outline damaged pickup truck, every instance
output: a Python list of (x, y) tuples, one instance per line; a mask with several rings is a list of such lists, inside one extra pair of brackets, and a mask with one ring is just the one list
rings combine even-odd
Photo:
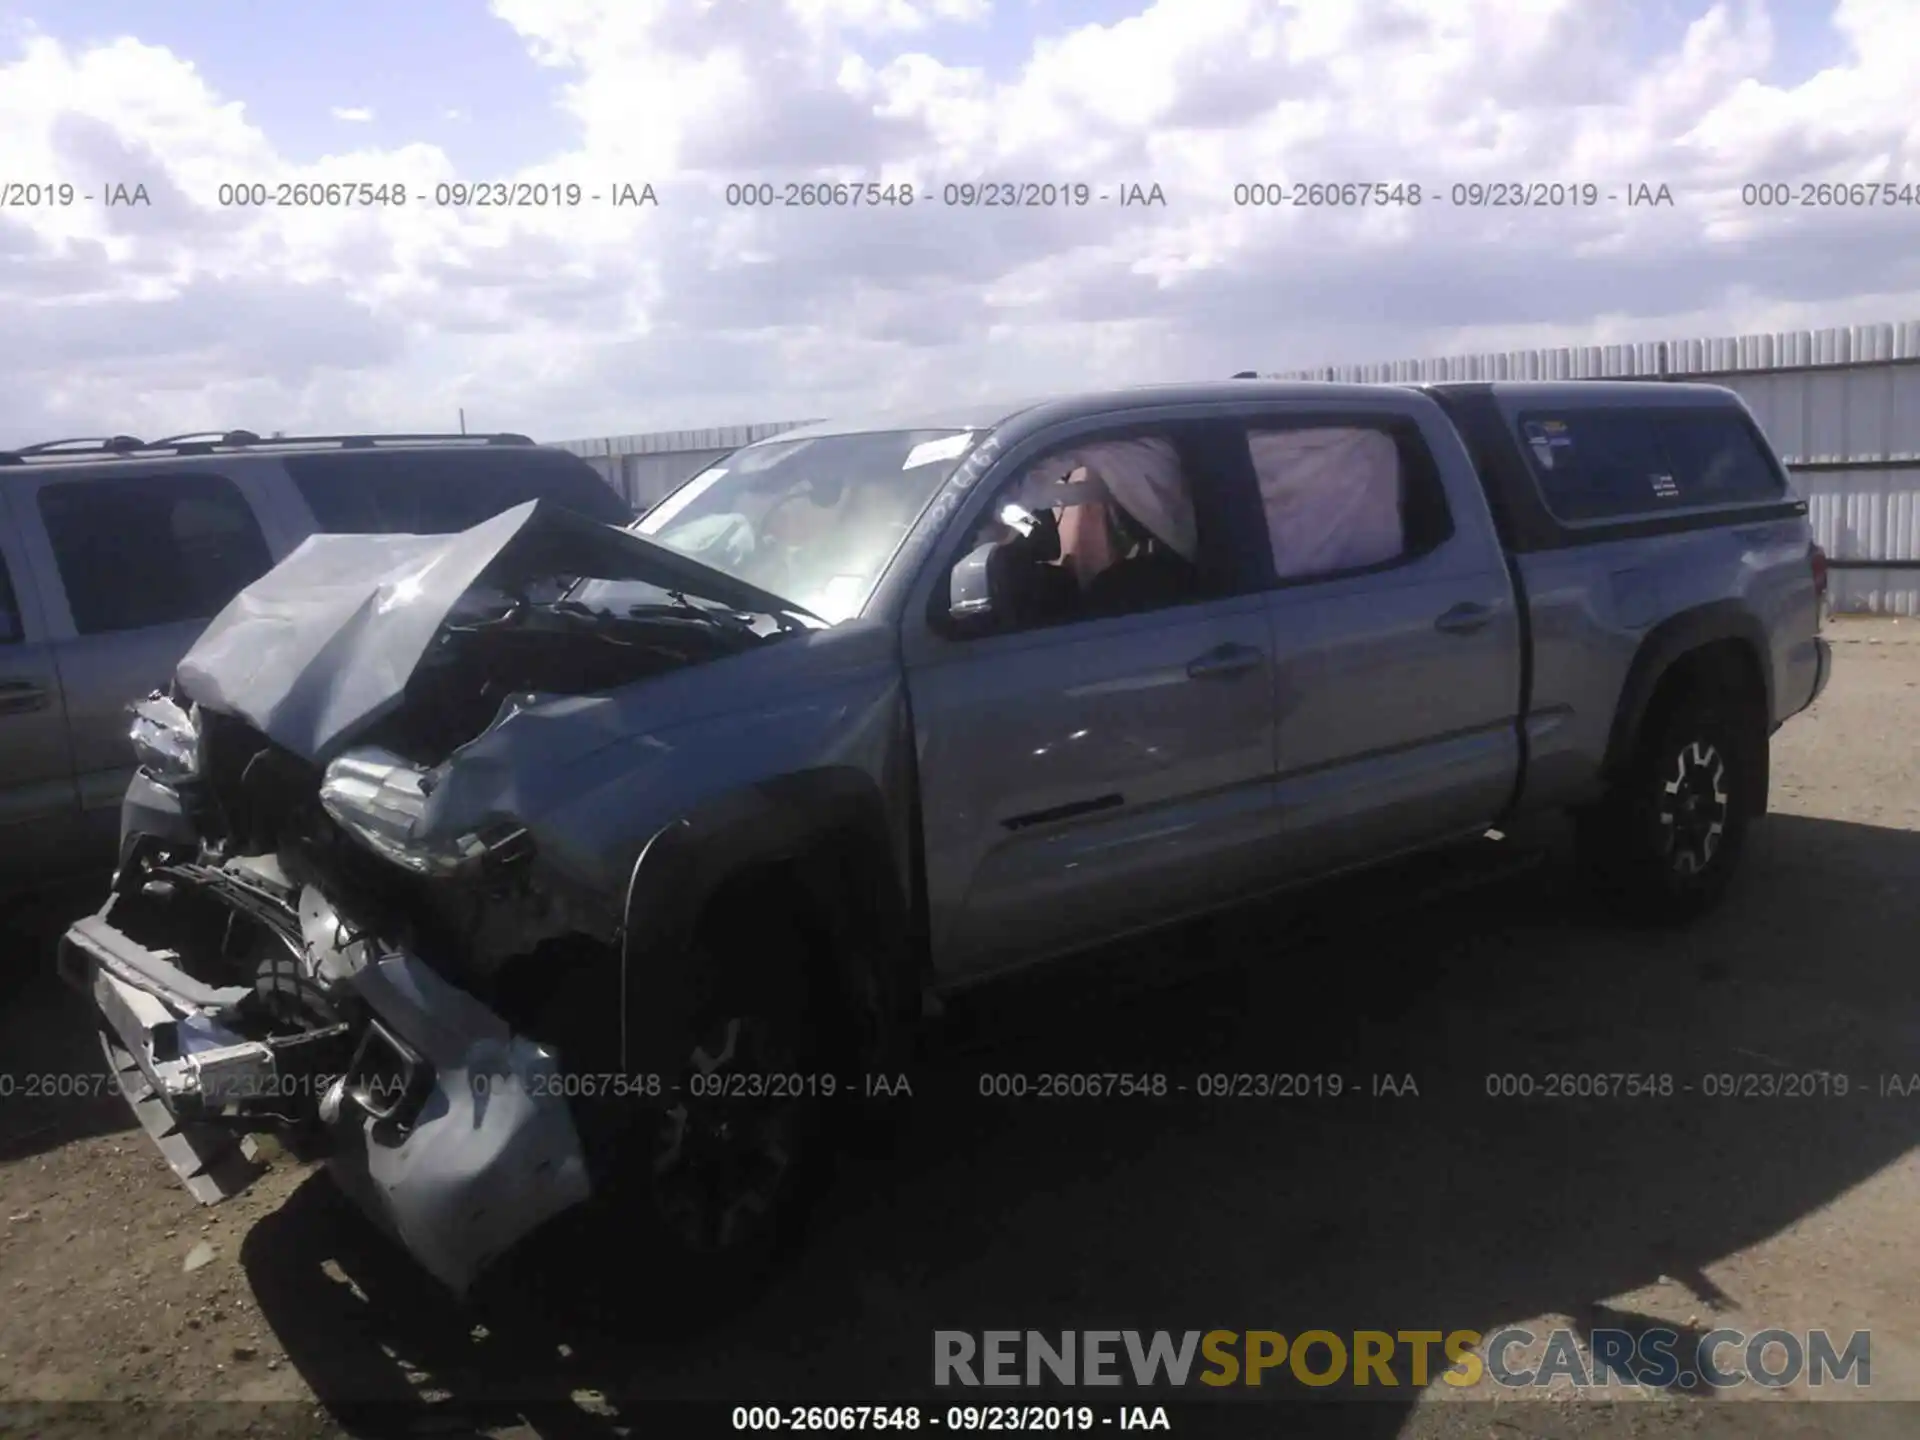
[(1482, 836), (1525, 811), (1571, 812), (1583, 862), (1625, 908), (1681, 920), (1717, 902), (1767, 798), (1768, 736), (1826, 684), (1829, 650), (1817, 634), (1822, 568), (1801, 503), (1737, 396), (1712, 386), (1625, 384), (1363, 387), (1237, 382), (1120, 392), (865, 425), (820, 425), (748, 447), (695, 477), (627, 532), (536, 501), (450, 537), (316, 535), (231, 603), (132, 722), (142, 768), (127, 794), (113, 896), (65, 936), (62, 971), (95, 1002), (109, 1063), (177, 1174), (209, 1203), (250, 1180), (247, 1135), (270, 1131), (319, 1153), (361, 1206), (454, 1291), (557, 1215), (609, 1204), (653, 1276), (712, 1286), (759, 1272), (799, 1208), (827, 1115), (849, 1106), (940, 994), (991, 975), (1265, 893)]

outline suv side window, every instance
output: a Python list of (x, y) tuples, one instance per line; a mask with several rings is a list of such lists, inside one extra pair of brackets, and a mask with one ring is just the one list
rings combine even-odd
[(217, 474), (148, 473), (46, 483), (39, 491), (38, 504), (68, 598), (76, 632), (91, 635), (213, 617), (242, 588), (272, 568), (269, 550), (249, 505), (234, 485)]
[(0, 645), (21, 643), (24, 638), (24, 622), (4, 554), (0, 554)]
[(1257, 422), (1246, 427), (1246, 442), (1260, 497), (1275, 580), (1287, 584), (1364, 572), (1406, 563), (1433, 550), (1454, 532), (1444, 489), (1430, 453), (1413, 426), (1394, 422), (1310, 423)]
[(1772, 500), (1784, 497), (1783, 482), (1744, 416), (1727, 409), (1690, 411), (1597, 409), (1520, 415), (1519, 437), (1543, 499), (1556, 518), (1565, 522), (1647, 516), (1671, 509)]
[(623, 525), (633, 520), (632, 510), (584, 459), (567, 452), (525, 446), (509, 448), (347, 450), (283, 456), (281, 461), (324, 533), (383, 533), (446, 534), (460, 532), (527, 501), (547, 498), (604, 523)]
[(962, 636), (1006, 633), (1182, 605), (1208, 599), (1220, 590), (1219, 564), (1204, 519), (1209, 507), (1196, 503), (1196, 452), (1165, 429), (1137, 429), (1073, 441), (1028, 464), (998, 492), (950, 575), (950, 613)]

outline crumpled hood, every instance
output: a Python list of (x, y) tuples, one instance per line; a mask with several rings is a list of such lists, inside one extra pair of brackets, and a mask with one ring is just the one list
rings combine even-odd
[(321, 765), (394, 709), (440, 626), (481, 580), (500, 588), (554, 574), (640, 581), (750, 612), (792, 611), (791, 603), (617, 527), (601, 524), (548, 501), (532, 500), (455, 535), (313, 535), (224, 607), (181, 661), (175, 674), (183, 695), (205, 707), (240, 718), (286, 750)]

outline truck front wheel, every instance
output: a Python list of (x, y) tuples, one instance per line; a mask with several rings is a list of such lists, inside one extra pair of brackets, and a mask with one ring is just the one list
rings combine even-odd
[(684, 1057), (663, 1080), (662, 1104), (633, 1113), (605, 1200), (620, 1238), (621, 1262), (639, 1288), (666, 1298), (674, 1326), (700, 1326), (736, 1311), (754, 1297), (800, 1228), (826, 1177), (826, 1120), (852, 1075), (834, 1060), (835, 1015), (814, 963), (818, 938), (795, 910), (766, 895), (751, 909), (736, 895), (708, 922), (700, 946), (685, 959), (695, 977), (696, 1000)]
[(1660, 923), (1682, 923), (1705, 913), (1720, 901), (1737, 868), (1753, 813), (1757, 767), (1764, 763), (1765, 729), (1739, 723), (1739, 708), (1723, 695), (1706, 691), (1683, 696), (1655, 720), (1621, 776), (1601, 804), (1576, 816), (1576, 849), (1582, 868), (1605, 896), (1639, 919)]

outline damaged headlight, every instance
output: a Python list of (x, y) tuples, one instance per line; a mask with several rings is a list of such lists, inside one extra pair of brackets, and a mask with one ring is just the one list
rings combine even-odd
[(164, 783), (178, 783), (196, 778), (200, 771), (200, 732), (197, 711), (184, 708), (164, 694), (157, 692), (131, 707), (132, 721), (129, 733), (139, 764), (156, 779)]
[(389, 752), (374, 747), (346, 752), (327, 765), (318, 794), (324, 809), (341, 826), (370, 849), (405, 868), (420, 873), (434, 872), (430, 857), (414, 843), (414, 830), (423, 817), (426, 803), (425, 772)]
[(448, 876), (488, 861), (503, 862), (529, 854), (530, 842), (517, 825), (445, 839), (424, 834), (429, 772), (388, 751), (372, 746), (344, 752), (326, 767), (318, 794), (325, 812), (361, 844), (404, 869), (420, 875)]

